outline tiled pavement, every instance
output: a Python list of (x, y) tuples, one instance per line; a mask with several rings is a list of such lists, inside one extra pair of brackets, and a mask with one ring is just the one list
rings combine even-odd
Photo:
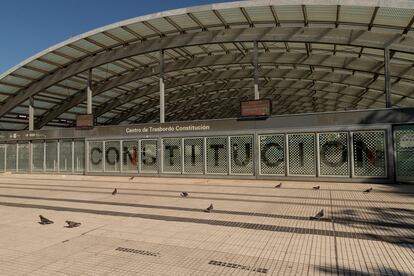
[[(312, 183), (285, 181), (280, 189), (273, 188), (278, 182), (254, 180), (159, 178), (137, 177), (131, 180), (127, 177), (37, 175), (22, 175), (2, 174), (0, 178), (0, 275), (414, 275), (414, 185), (396, 186), (343, 183)], [(39, 213), (55, 221), (52, 225), (43, 226), (37, 223)], [(81, 221), (81, 227), (70, 229), (64, 227), (65, 220)], [(320, 220), (309, 220), (309, 217), (323, 208), (326, 216)], [(215, 210), (211, 213), (202, 212), (211, 202)], [(190, 196), (184, 199), (179, 196), (180, 191), (188, 191)], [(361, 191), (372, 186), (374, 190), (369, 194)], [(120, 193), (112, 197), (111, 192), (116, 187)], [(314, 185), (321, 185), (321, 190), (312, 190)]]

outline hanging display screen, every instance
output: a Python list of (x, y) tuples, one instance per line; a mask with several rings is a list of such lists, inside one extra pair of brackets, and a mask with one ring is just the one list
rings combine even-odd
[(80, 114), (82, 115), (77, 115), (76, 120), (76, 127), (93, 127), (93, 123), (94, 117), (92, 114)]
[(270, 99), (263, 99), (259, 100), (256, 100), (241, 102), (240, 109), (240, 114), (242, 118), (257, 117), (268, 117), (271, 115), (272, 109), (271, 103)]

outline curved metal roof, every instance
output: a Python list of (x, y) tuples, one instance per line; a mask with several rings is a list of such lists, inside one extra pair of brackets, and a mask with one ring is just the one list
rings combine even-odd
[(71, 126), (77, 114), (85, 113), (87, 77), (89, 68), (93, 68), (93, 108), (99, 124), (118, 124), (158, 121), (159, 50), (164, 48), (166, 89), (166, 121), (233, 117), (237, 116), (239, 100), (253, 98), (253, 71), (252, 58), (253, 42), (258, 40), (259, 86), (261, 97), (273, 98), (275, 114), (283, 114), (376, 108), (385, 108), (384, 83), (384, 48), (389, 49), (391, 54), (390, 65), (393, 107), (414, 107), (414, 0), (369, 0), (365, 1), (343, 0), (260, 0), (216, 4), (166, 11), (122, 21), (79, 35), (43, 51), (0, 75), (0, 129), (22, 129), (27, 128), (28, 98), (34, 96), (36, 126)]

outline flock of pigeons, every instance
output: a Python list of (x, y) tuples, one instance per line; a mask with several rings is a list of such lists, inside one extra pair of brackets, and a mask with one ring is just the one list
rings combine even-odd
[[(53, 221), (39, 214), (40, 220), (39, 224), (46, 225), (55, 223)], [(310, 217), (310, 220), (316, 220), (321, 219), (324, 215), (324, 209), (322, 209), (315, 215)], [(66, 221), (67, 225), (64, 227), (71, 228), (78, 227), (82, 224), (81, 223), (72, 221)], [(209, 213), (213, 211), (213, 204), (210, 204), (207, 208), (202, 211), (207, 212)], [(185, 192), (181, 192), (180, 196), (183, 197), (188, 197), (190, 193), (183, 191)], [(368, 193), (372, 191), (374, 189), (371, 187), (363, 191), (364, 193)], [(112, 193), (112, 195), (116, 195), (119, 191), (115, 188)], [(313, 190), (319, 190), (321, 186), (313, 186)], [(278, 183), (280, 184), (275, 185), (275, 188), (280, 188), (282, 187), (282, 183)]]

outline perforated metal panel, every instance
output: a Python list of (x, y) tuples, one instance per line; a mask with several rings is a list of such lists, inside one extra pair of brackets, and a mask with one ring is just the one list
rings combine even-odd
[(231, 136), (230, 139), (230, 146), (231, 168), (231, 174), (235, 174), (252, 175), (253, 173), (253, 136)]
[(260, 175), (285, 175), (285, 136), (282, 134), (278, 134), (276, 135), (263, 135), (259, 136), (260, 150), (259, 154), (260, 156)]
[(59, 142), (59, 170), (62, 172), (72, 172), (72, 141), (66, 141), (62, 140), (60, 141)]
[(348, 154), (348, 133), (343, 132), (338, 133), (331, 132), (333, 133), (323, 133), (319, 134), (319, 174), (322, 176), (350, 176)]
[(34, 141), (32, 144), (32, 171), (39, 172), (44, 170), (44, 142), (40, 142)]
[(167, 138), (162, 140), (162, 144), (163, 150), (162, 149), (163, 157), (163, 172), (168, 173), (181, 173), (182, 171), (182, 158), (181, 156), (182, 142), (181, 138)]
[(58, 145), (57, 141), (46, 141), (45, 145), (46, 147), (46, 171), (57, 171), (58, 165), (58, 158), (57, 153)]
[(104, 154), (105, 152), (104, 161), (105, 159), (105, 164), (104, 168), (106, 172), (120, 172), (120, 164), (121, 158), (120, 145), (120, 141), (105, 141), (104, 146), (105, 144), (105, 149)]
[(207, 137), (206, 140), (207, 164), (206, 169), (206, 173), (211, 174), (228, 174), (228, 150), (227, 146), (228, 142), (227, 137)]
[(385, 177), (387, 173), (386, 172), (385, 138), (385, 131), (362, 131), (358, 132), (353, 132), (353, 161), (354, 159), (353, 173), (355, 176), (368, 177)]
[(140, 140), (140, 171), (143, 173), (157, 173), (158, 171), (158, 153), (157, 155), (158, 148), (157, 144), (158, 146), (157, 140), (153, 139), (147, 139), (149, 140), (144, 139), (146, 140)]
[(6, 145), (2, 144), (0, 146), (0, 171), (4, 171), (5, 169), (6, 155), (5, 157), (6, 151)]
[(314, 134), (287, 134), (288, 144), (289, 175), (305, 175), (314, 176), (316, 175), (315, 136)]
[(396, 130), (394, 133), (395, 140), (396, 158), (396, 164), (397, 180), (405, 180), (414, 181), (414, 127), (412, 126), (410, 127), (405, 127), (405, 129)]
[(7, 144), (6, 147), (6, 170), (9, 171), (16, 171), (17, 161), (17, 144)]
[(195, 174), (204, 174), (204, 138), (184, 138), (184, 173)]
[(85, 142), (83, 141), (74, 141), (74, 165), (74, 171), (77, 172), (84, 172), (85, 170)]
[(104, 142), (101, 141), (97, 142), (89, 142), (89, 171), (94, 172), (102, 172), (103, 170), (103, 154), (104, 156), (103, 149), (103, 143)]
[(123, 141), (122, 144), (123, 150), (122, 165), (123, 163), (122, 171), (125, 172), (130, 172), (137, 173), (138, 171), (138, 143), (137, 139), (132, 141)]
[(18, 150), (18, 171), (21, 172), (28, 172), (29, 170), (29, 144), (28, 142), (26, 143), (21, 143), (17, 144)]

